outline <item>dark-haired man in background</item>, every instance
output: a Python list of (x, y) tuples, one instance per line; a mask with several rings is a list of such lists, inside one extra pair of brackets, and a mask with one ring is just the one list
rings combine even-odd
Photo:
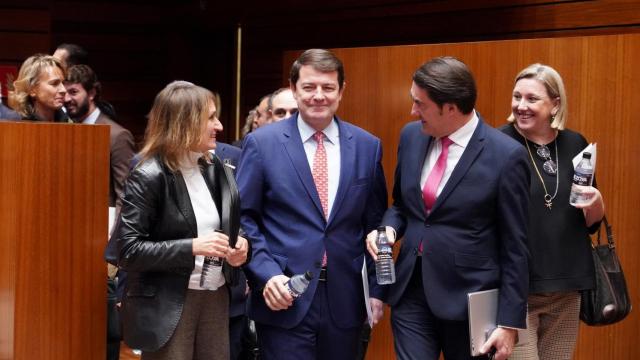
[(88, 52), (83, 48), (80, 45), (67, 43), (63, 43), (58, 46), (53, 54), (63, 65), (67, 69), (75, 65), (83, 64), (84, 65), (88, 65)]
[(76, 123), (91, 124), (102, 124), (110, 126), (110, 183), (109, 206), (113, 207), (119, 205), (124, 183), (129, 170), (129, 166), (134, 153), (134, 142), (132, 134), (109, 117), (101, 108), (101, 85), (92, 69), (86, 65), (75, 65), (68, 69), (67, 77), (64, 83), (67, 93), (65, 97), (65, 106), (71, 119)]

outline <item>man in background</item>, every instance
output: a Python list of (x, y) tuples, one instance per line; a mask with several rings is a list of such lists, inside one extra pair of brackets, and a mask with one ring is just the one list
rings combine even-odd
[(94, 71), (88, 65), (75, 65), (68, 69), (67, 77), (64, 83), (67, 91), (65, 98), (65, 106), (71, 119), (76, 123), (91, 124), (102, 124), (110, 126), (110, 173), (109, 206), (113, 207), (120, 206), (124, 183), (129, 171), (129, 166), (134, 153), (134, 142), (132, 134), (103, 112), (101, 108), (101, 86)]
[(67, 70), (72, 66), (80, 64), (88, 65), (88, 52), (83, 48), (80, 45), (67, 43), (63, 43), (58, 46), (53, 54), (63, 65)]
[(298, 106), (296, 101), (290, 88), (280, 88), (271, 95), (269, 99), (269, 110), (271, 117), (271, 122), (276, 122), (282, 120), (291, 116), (298, 111)]

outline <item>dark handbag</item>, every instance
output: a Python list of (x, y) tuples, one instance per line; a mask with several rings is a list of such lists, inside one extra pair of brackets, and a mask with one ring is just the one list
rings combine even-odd
[(598, 231), (597, 240), (597, 245), (592, 243), (592, 252), (595, 268), (595, 288), (581, 291), (581, 298), (580, 319), (588, 325), (593, 326), (599, 326), (612, 324), (621, 321), (628, 315), (632, 308), (624, 275), (615, 248), (611, 227), (607, 221), (606, 217), (603, 217), (607, 238), (607, 244), (600, 244), (600, 230)]
[[(206, 171), (215, 179), (215, 183), (219, 185), (218, 189), (222, 207), (220, 210), (221, 216), (221, 231), (229, 236), (229, 245), (234, 248), (240, 231), (240, 199), (237, 186), (230, 162), (226, 161), (222, 161), (214, 154), (212, 158), (213, 166), (208, 166)], [(232, 267), (224, 261), (222, 270), (226, 281), (230, 286), (234, 286), (238, 284), (240, 269)], [(212, 192), (217, 189), (212, 189)]]

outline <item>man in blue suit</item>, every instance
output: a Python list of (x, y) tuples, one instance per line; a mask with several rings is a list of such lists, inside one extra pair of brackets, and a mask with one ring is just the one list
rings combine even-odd
[[(391, 318), (397, 359), (437, 359), (442, 351), (446, 359), (471, 359), (468, 328), (467, 293), (495, 288), (499, 288), (498, 326), (481, 350), (484, 354), (495, 348), (495, 359), (505, 359), (512, 351), (517, 335), (517, 329), (526, 327), (525, 321), (528, 280), (527, 252), (525, 243), (530, 175), (525, 151), (519, 144), (486, 124), (475, 110), (476, 88), (472, 74), (464, 63), (452, 57), (433, 58), (415, 71), (410, 93), (413, 101), (411, 114), (421, 120), (408, 123), (402, 130), (399, 145), (392, 206), (385, 213), (382, 224), (387, 226), (390, 240), (404, 237), (396, 263), (397, 281), (389, 291), (388, 303), (392, 306)], [(376, 254), (375, 234), (371, 233), (367, 240), (369, 251)]]
[[(382, 151), (380, 140), (363, 130), (338, 118), (335, 114), (344, 89), (344, 71), (341, 61), (327, 50), (312, 49), (304, 52), (293, 64), (290, 75), (290, 86), (300, 110), (293, 116), (250, 133), (245, 140), (237, 176), (242, 208), (241, 224), (252, 244), (253, 258), (245, 269), (252, 290), (249, 300), (249, 317), (256, 321), (262, 357), (266, 359), (354, 359), (359, 345), (359, 338), (366, 314), (361, 273), (364, 261), (372, 259), (366, 254), (365, 237), (379, 222), (386, 207), (387, 192), (381, 163)], [(315, 276), (306, 292), (294, 301), (285, 284), (291, 276), (311, 270)], [(369, 275), (371, 303), (376, 322), (382, 314), (382, 288), (375, 283), (375, 276), (372, 270)]]

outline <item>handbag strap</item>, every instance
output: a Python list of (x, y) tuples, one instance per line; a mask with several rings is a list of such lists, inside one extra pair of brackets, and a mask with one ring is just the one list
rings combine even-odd
[[(603, 222), (605, 227), (606, 235), (608, 246), (611, 249), (615, 249), (614, 238), (611, 225), (608, 222), (606, 216), (603, 216), (602, 221)], [(600, 238), (601, 240), (601, 233), (602, 225), (598, 230), (597, 241), (597, 245), (601, 244)], [(596, 247), (595, 246), (592, 241), (592, 246)]]

